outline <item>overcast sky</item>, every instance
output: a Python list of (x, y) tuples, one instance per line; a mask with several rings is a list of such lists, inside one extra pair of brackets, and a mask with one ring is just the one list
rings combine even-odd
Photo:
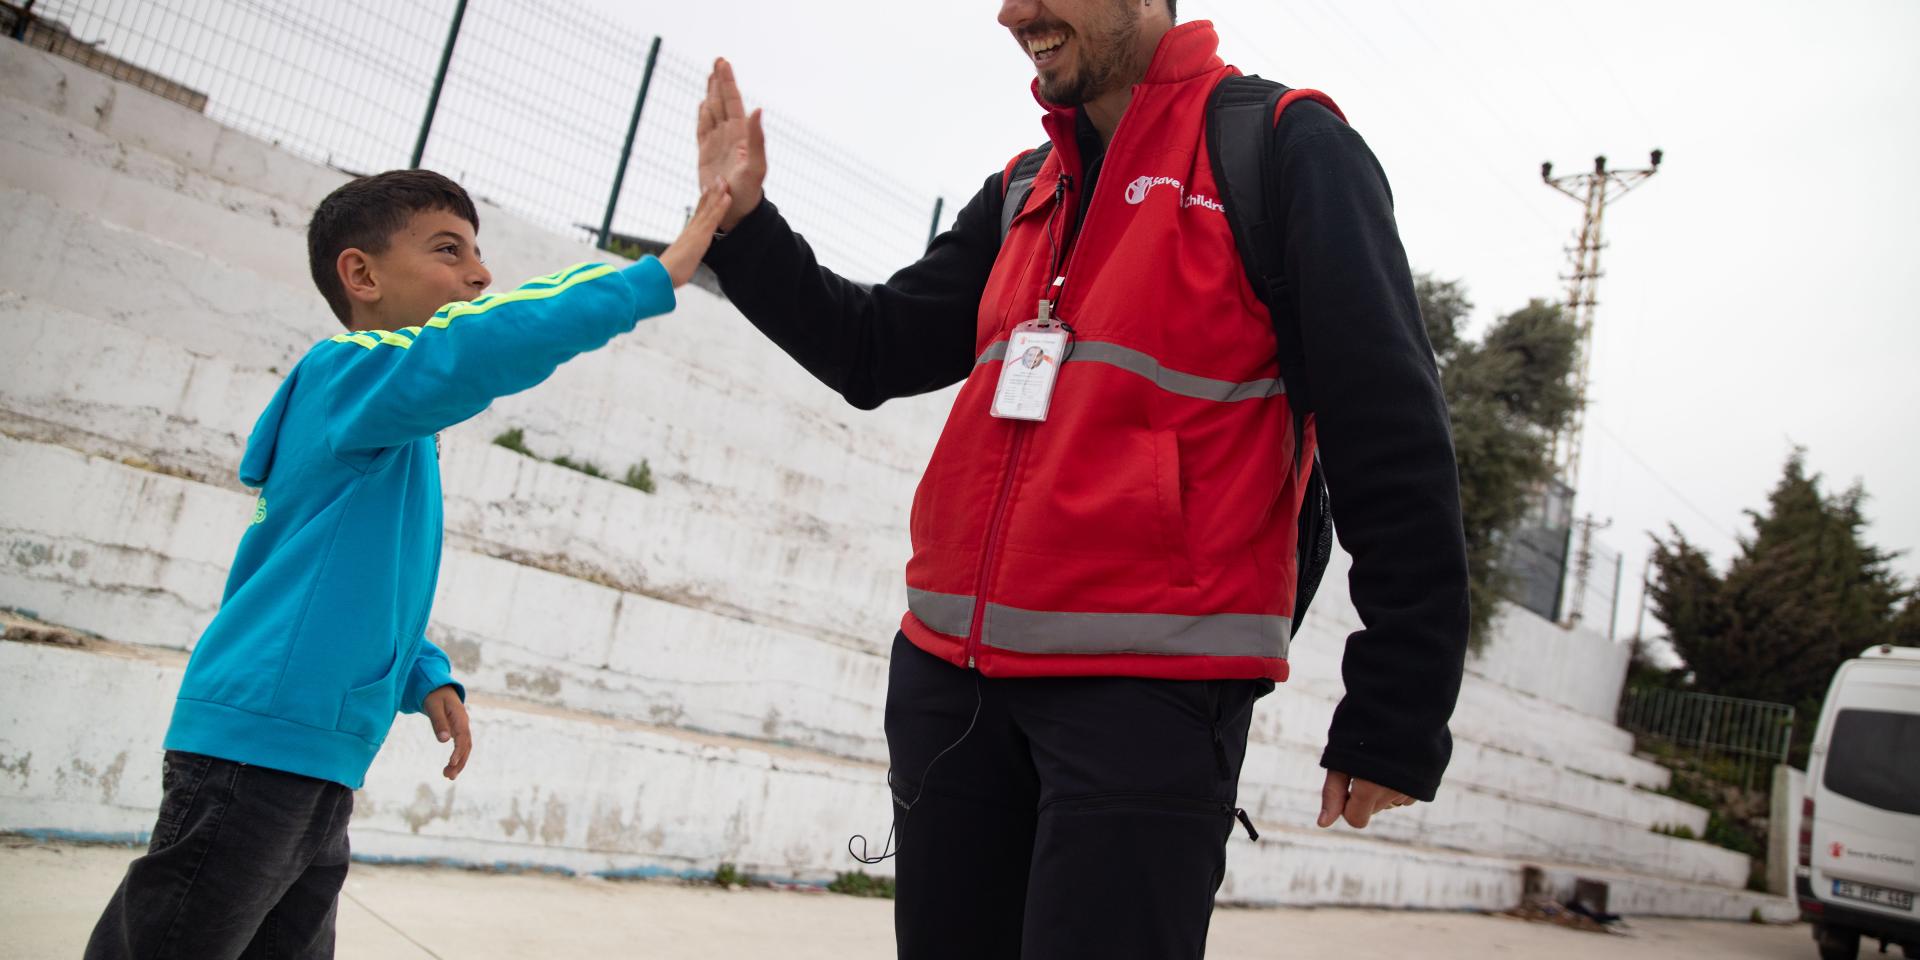
[[(1565, 247), (1580, 219), (1580, 206), (1539, 182), (1541, 160), (1575, 173), (1603, 152), (1617, 166), (1642, 165), (1654, 146), (1667, 151), (1661, 174), (1609, 209), (1580, 510), (1614, 522), (1601, 539), (1626, 555), (1627, 581), (1637, 580), (1651, 531), (1675, 525), (1723, 564), (1796, 443), (1833, 489), (1861, 479), (1871, 494), (1869, 539), (1906, 552), (1897, 569), (1920, 576), (1920, 494), (1916, 494), (1915, 408), (1920, 402), (1920, 315), (1911, 287), (1920, 253), (1912, 232), (1920, 214), (1920, 4), (1907, 0), (1574, 3), (1509, 0), (1180, 0), (1181, 20), (1211, 19), (1223, 35), (1223, 55), (1247, 71), (1330, 93), (1376, 150), (1395, 188), (1400, 227), (1414, 268), (1466, 282), (1476, 306), (1475, 329), (1535, 297), (1562, 297)], [(583, 0), (689, 58), (729, 55), (749, 96), (957, 206), (1016, 151), (1043, 138), (1027, 86), (1032, 69), (995, 19), (996, 3), (754, 0), (666, 5)], [(1620, 632), (1630, 632), (1638, 590), (1627, 586)]]

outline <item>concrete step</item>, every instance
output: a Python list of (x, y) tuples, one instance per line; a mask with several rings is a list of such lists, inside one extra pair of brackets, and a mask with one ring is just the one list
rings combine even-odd
[[(544, 868), (605, 875), (702, 874), (727, 861), (759, 876), (817, 882), (849, 867), (843, 845), (853, 832), (880, 839), (889, 813), (882, 767), (814, 753), (553, 709), (510, 699), (475, 695), (471, 700), (477, 742), (473, 762), (459, 782), (437, 776), (446, 751), (419, 717), (402, 716), (355, 803), (354, 850), (365, 860), (418, 860), (508, 868)], [(92, 839), (134, 839), (148, 831), (159, 794), (159, 743), (184, 658), (178, 653), (93, 642), (87, 649), (0, 641), (0, 668), (19, 691), (0, 706), (0, 828)], [(1523, 860), (1406, 845), (1338, 828), (1329, 832), (1269, 825), (1259, 842), (1232, 841), (1222, 901), (1254, 904), (1342, 904), (1434, 909), (1499, 909), (1517, 902)], [(1547, 862), (1548, 877), (1599, 876), (1613, 884), (1613, 909), (1631, 913), (1735, 917), (1783, 903), (1724, 888)], [(112, 691), (117, 710), (103, 715), (79, 689)]]
[(1787, 898), (1711, 884), (1683, 881), (1581, 865), (1523, 861), (1391, 842), (1346, 832), (1280, 828), (1263, 831), (1259, 843), (1248, 845), (1237, 838), (1230, 845), (1230, 867), (1218, 901), (1255, 906), (1366, 906), (1407, 909), (1501, 910), (1521, 902), (1525, 866), (1542, 870), (1547, 893), (1565, 902), (1572, 899), (1575, 879), (1595, 880), (1608, 884), (1608, 910), (1628, 916), (1669, 916), (1748, 921), (1757, 914), (1765, 922), (1791, 922), (1798, 917), (1796, 904)]

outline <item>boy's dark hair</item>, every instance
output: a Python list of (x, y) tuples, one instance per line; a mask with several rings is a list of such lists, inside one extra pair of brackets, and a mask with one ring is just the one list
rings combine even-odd
[(431, 171), (410, 168), (356, 178), (333, 191), (317, 207), (309, 225), (307, 239), (310, 271), (315, 284), (342, 325), (351, 323), (350, 304), (335, 265), (341, 252), (354, 247), (376, 254), (384, 252), (392, 236), (416, 213), (443, 210), (464, 218), (479, 231), (478, 214), (467, 192), (458, 183)]

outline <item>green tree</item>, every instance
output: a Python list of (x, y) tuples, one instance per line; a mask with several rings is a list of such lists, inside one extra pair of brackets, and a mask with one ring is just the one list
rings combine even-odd
[(1501, 540), (1521, 522), (1534, 495), (1553, 472), (1548, 446), (1551, 436), (1570, 418), (1577, 400), (1568, 382), (1577, 349), (1577, 329), (1559, 306), (1539, 300), (1498, 319), (1478, 342), (1464, 338), (1458, 328), (1472, 307), (1459, 281), (1440, 281), (1425, 273), (1416, 279), (1416, 295), (1441, 371), (1459, 467), (1472, 607), (1470, 642), (1476, 649), (1482, 644), (1505, 587)]
[(1741, 540), (1724, 576), (1714, 570), (1707, 556), (1674, 528), (1667, 539), (1656, 538), (1655, 577), (1651, 592), (1654, 616), (1668, 628), (1669, 641), (1690, 670), (1694, 688), (1707, 693), (1795, 704), (1803, 711), (1816, 710), (1837, 665), (1876, 643), (1920, 641), (1920, 610), (1911, 591), (1888, 566), (1893, 556), (1863, 541), (1865, 492), (1858, 482), (1838, 495), (1823, 495), (1820, 476), (1807, 473), (1804, 449), (1793, 450), (1763, 512), (1747, 511), (1754, 532)]

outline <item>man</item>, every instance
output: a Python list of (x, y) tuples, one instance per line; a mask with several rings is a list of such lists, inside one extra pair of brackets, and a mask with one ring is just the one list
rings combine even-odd
[[(921, 259), (878, 286), (853, 283), (824, 270), (762, 192), (766, 163), (759, 111), (746, 115), (730, 65), (717, 61), (699, 122), (701, 177), (727, 179), (734, 199), (708, 258), (729, 298), (767, 336), (859, 408), (964, 382), (914, 501), (907, 612), (893, 649), (886, 721), (898, 834), (896, 929), (901, 957), (1200, 957), (1223, 866), (1253, 701), (1285, 677), (1302, 488), (1318, 442), (1351, 568), (1351, 594), (1366, 627), (1350, 639), (1343, 666), (1347, 692), (1330, 727), (1320, 824), (1362, 827), (1380, 810), (1433, 797), (1451, 750), (1447, 724), (1459, 687), (1467, 623), (1466, 571), (1455, 467), (1445, 408), (1381, 171), (1359, 137), (1327, 106), (1302, 101), (1281, 114), (1268, 182), (1285, 216), (1285, 316), (1300, 332), (1306, 383), (1280, 383), (1274, 323), (1247, 281), (1204, 154), (1206, 101), (1228, 68), (1205, 21), (1175, 27), (1173, 0), (1005, 0), (998, 17), (1036, 66), (1035, 88), (1052, 148), (1026, 203), (1003, 222), (1004, 171), (994, 173)], [(994, 399), (1010, 339), (1044, 334), (1071, 338), (1040, 415), (1008, 415)], [(1297, 436), (1289, 390), (1314, 398)]]

